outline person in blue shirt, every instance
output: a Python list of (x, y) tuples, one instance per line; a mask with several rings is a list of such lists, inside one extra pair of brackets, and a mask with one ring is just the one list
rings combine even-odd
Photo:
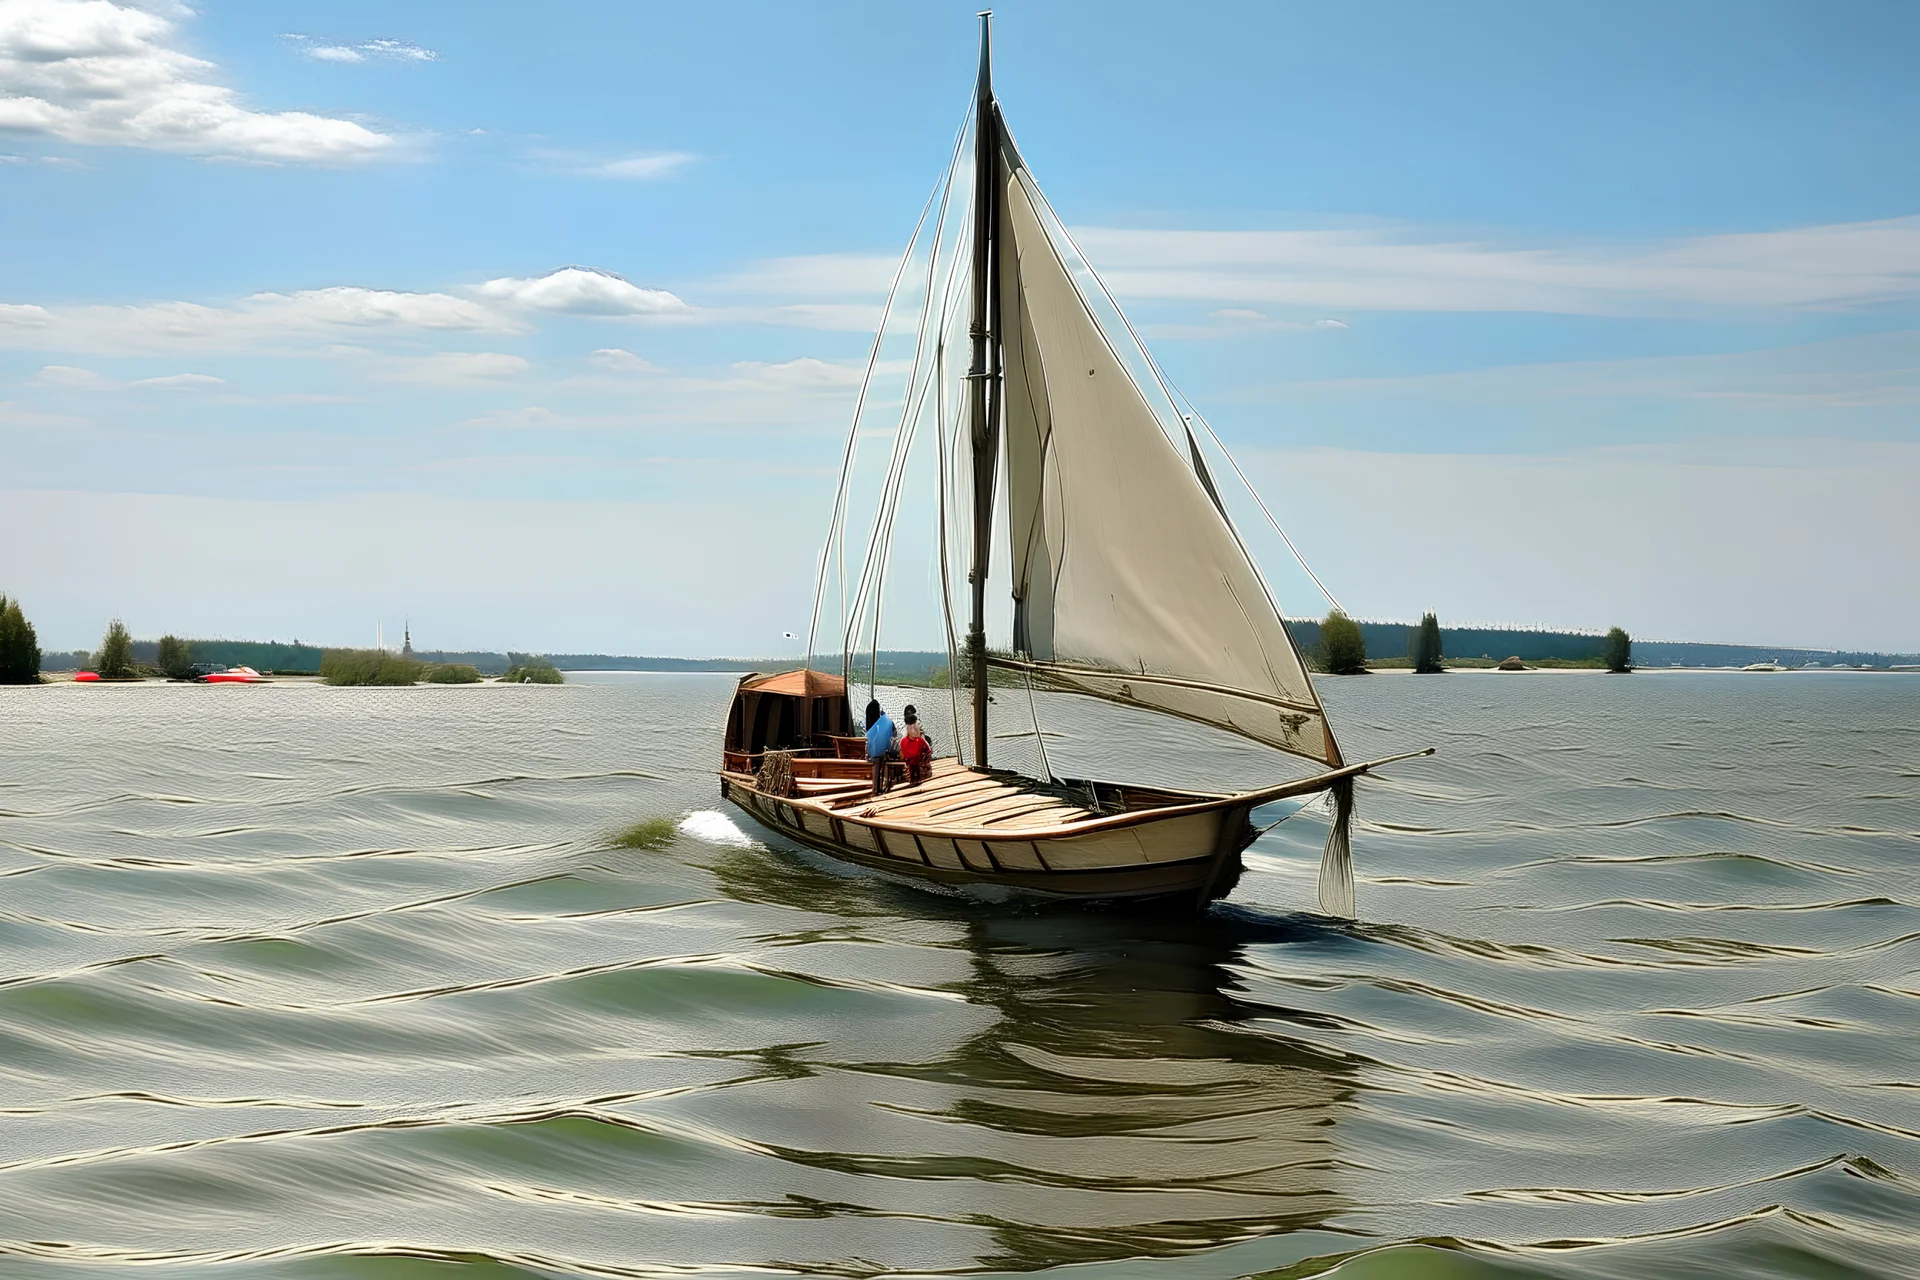
[(894, 749), (895, 727), (891, 718), (884, 713), (877, 700), (869, 700), (865, 711), (867, 755), (872, 773), (872, 793), (877, 796), (885, 793), (889, 788), (889, 761)]

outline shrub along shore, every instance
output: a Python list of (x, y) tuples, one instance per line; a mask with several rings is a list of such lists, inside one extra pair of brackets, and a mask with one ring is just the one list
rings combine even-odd
[[(482, 676), (473, 664), (461, 663), (433, 663), (411, 656), (378, 649), (328, 649), (323, 652), (319, 673), (324, 683), (337, 686), (405, 686), (422, 682), (440, 684), (464, 684), (481, 682)], [(564, 683), (562, 674), (545, 660), (528, 655), (518, 655), (524, 662), (497, 677), (501, 683)]]

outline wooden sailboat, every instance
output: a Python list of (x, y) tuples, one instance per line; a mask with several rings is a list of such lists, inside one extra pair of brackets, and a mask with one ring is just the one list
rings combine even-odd
[[(1284, 620), (1227, 516), (1189, 425), (1179, 448), (1097, 320), (1049, 227), (1050, 211), (1008, 134), (991, 86), (990, 37), (984, 24), (973, 134), (965, 421), (956, 436), (971, 456), (970, 620), (956, 674), (971, 678), (971, 752), (935, 762), (925, 781), (875, 794), (842, 675), (808, 669), (742, 679), (727, 725), (721, 793), (771, 829), (837, 859), (931, 881), (1087, 900), (1178, 897), (1200, 906), (1233, 888), (1258, 806), (1330, 790), (1336, 814), (1321, 872), (1320, 903), (1332, 915), (1354, 913), (1349, 840), (1353, 779), (1388, 760), (1351, 763), (1344, 756)], [(1196, 793), (1105, 780), (1041, 778), (989, 767), (989, 673), (997, 670), (1034, 685), (1213, 726), (1312, 762), (1317, 772), (1246, 792)], [(1013, 611), (1010, 650), (990, 653), (985, 629), (995, 527), (1004, 521)]]

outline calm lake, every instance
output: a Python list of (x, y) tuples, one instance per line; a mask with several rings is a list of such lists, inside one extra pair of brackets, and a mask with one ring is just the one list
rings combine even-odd
[[(1071, 1266), (1084, 1278), (1289, 1276), (1913, 1276), (1920, 1262), (1920, 676), (1845, 674), (1456, 675), (1323, 681), (1349, 757), (1439, 747), (1360, 787), (1358, 925), (1310, 915), (1325, 819), (1312, 807), (1263, 835), (1233, 896), (1202, 917), (998, 907), (906, 889), (803, 856), (719, 802), (713, 772), (730, 676), (576, 675), (567, 686), (0, 688), (0, 1274), (11, 1277), (199, 1274), (236, 1277), (997, 1273)], [(1254, 769), (1257, 759), (1186, 737), (1068, 728), (1045, 740), (1056, 770)], [(1014, 729), (1026, 701), (998, 695)], [(650, 818), (631, 848), (611, 835)]]

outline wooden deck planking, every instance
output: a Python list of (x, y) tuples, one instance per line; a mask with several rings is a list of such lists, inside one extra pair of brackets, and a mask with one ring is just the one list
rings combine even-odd
[(1015, 792), (952, 811), (942, 811), (937, 815), (944, 821), (972, 827), (989, 827), (1008, 817), (1037, 810), (1053, 810), (1063, 815), (1062, 820), (1069, 821), (1085, 811), (1058, 804), (1050, 797), (1034, 795), (1030, 793)]
[(962, 785), (931, 793), (917, 790), (906, 794), (896, 792), (868, 801), (875, 815), (901, 816), (908, 814), (924, 816), (988, 798), (1000, 793), (1005, 789), (989, 780), (981, 783)]
[(824, 795), (816, 801), (824, 810), (850, 818), (871, 818), (904, 823), (1007, 831), (1016, 840), (1020, 831), (1056, 827), (1103, 815), (1054, 791), (1018, 778), (975, 772), (951, 757), (935, 761), (927, 779), (915, 786), (899, 786), (879, 798), (861, 792)]

